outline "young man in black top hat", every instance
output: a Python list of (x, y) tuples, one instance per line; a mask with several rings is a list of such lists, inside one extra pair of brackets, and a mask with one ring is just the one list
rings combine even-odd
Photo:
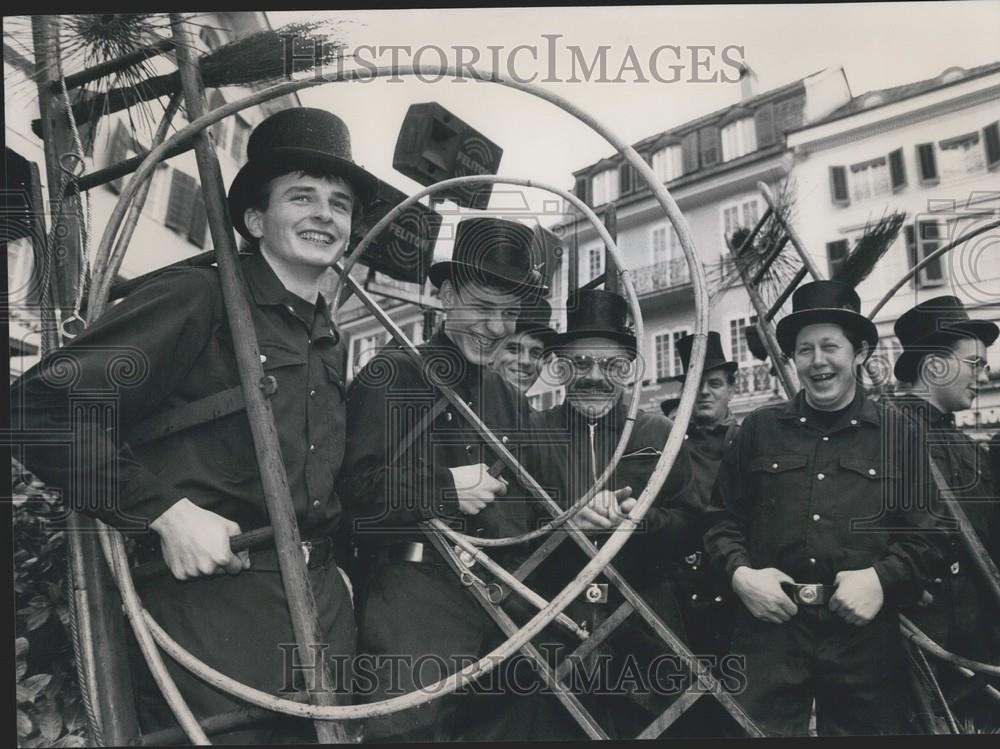
[[(627, 321), (627, 303), (621, 296), (604, 290), (577, 290), (567, 300), (567, 331), (555, 336), (551, 346), (557, 358), (553, 368), (566, 378), (566, 401), (560, 406), (531, 416), (533, 433), (547, 435), (536, 477), (543, 486), (557, 487), (559, 503), (566, 508), (580, 498), (606, 469), (623, 431), (627, 410), (623, 392), (642, 376), (636, 373), (636, 339)], [(668, 563), (694, 540), (699, 508), (693, 489), (689, 456), (683, 446), (661, 490), (642, 524), (612, 562), (674, 632), (684, 638), (683, 622), (667, 576)], [(657, 463), (671, 430), (671, 421), (658, 414), (639, 412), (622, 458), (606, 485), (573, 519), (581, 529), (593, 533), (598, 544), (631, 511)], [(612, 736), (633, 739), (677, 695), (656, 694), (671, 682), (666, 665), (658, 671), (659, 683), (651, 679), (639, 687), (641, 705), (622, 694), (595, 695), (587, 703)], [(635, 613), (605, 643), (614, 657), (604, 689), (612, 689), (617, 678), (628, 668), (641, 668), (645, 680), (651, 660), (664, 653), (664, 645)], [(562, 589), (589, 560), (573, 542), (566, 540), (534, 573), (543, 596), (550, 596)], [(623, 598), (610, 584), (605, 595), (595, 601), (584, 594), (565, 611), (593, 631), (617, 609)], [(565, 738), (580, 730), (569, 725)], [(567, 651), (578, 643), (566, 642)]]
[(792, 359), (803, 388), (790, 402), (758, 409), (744, 420), (734, 442), (723, 457), (711, 502), (704, 550), (739, 598), (732, 650), (746, 658), (746, 687), (738, 699), (769, 735), (805, 735), (814, 698), (820, 735), (883, 734), (905, 732), (908, 712), (904, 662), (896, 612), (901, 599), (936, 569), (942, 555), (934, 485), (913, 458), (927, 447), (901, 417), (866, 398), (858, 371), (879, 340), (875, 326), (860, 313), (860, 300), (852, 288), (834, 281), (818, 281), (801, 286), (793, 295), (793, 313), (780, 320), (776, 332), (781, 350)]
[[(144, 604), (167, 633), (198, 658), (239, 681), (272, 693), (286, 686), (283, 643), (295, 642), (274, 549), (233, 554), (229, 536), (269, 524), (247, 416), (240, 403), (219, 416), (218, 394), (231, 389), (240, 400), (237, 367), (217, 272), (212, 268), (179, 267), (159, 273), (106, 313), (78, 338), (46, 358), (12, 387), (13, 415), (26, 445), (20, 457), (43, 480), (66, 489), (68, 504), (135, 535), (138, 561), (162, 558), (171, 572), (137, 585)], [(240, 258), (264, 370), (278, 383), (271, 401), (295, 511), (303, 530), (310, 577), (329, 654), (352, 655), (355, 649), (355, 626), (349, 592), (333, 559), (330, 536), (341, 524), (341, 507), (334, 490), (345, 446), (344, 345), (318, 289), (321, 278), (346, 249), (353, 216), (367, 204), (377, 180), (352, 161), (348, 129), (340, 118), (319, 109), (293, 108), (268, 117), (250, 134), (247, 162), (232, 183), (228, 202), (233, 225), (257, 251)], [(139, 655), (134, 649), (134, 685), (144, 732), (177, 725)], [(167, 659), (167, 666), (197, 718), (235, 710), (239, 705)], [(213, 736), (214, 741), (264, 743), (290, 731), (313, 732), (308, 721), (285, 725)], [(70, 410), (79, 397), (112, 394), (118, 429), (106, 430), (93, 411)], [(41, 445), (31, 434), (72, 431), (81, 435), (73, 448), (99, 458), (76, 469), (64, 445)], [(72, 492), (81, 482), (115, 481), (112, 504), (96, 504)], [(175, 431), (168, 427), (180, 410), (200, 412), (193, 425)], [(129, 361), (140, 374), (123, 382), (115, 361)], [(76, 377), (70, 382), (57, 375), (69, 362)]]
[[(1000, 562), (1000, 499), (985, 445), (979, 445), (955, 426), (954, 413), (970, 408), (980, 387), (988, 383), (987, 347), (996, 342), (1000, 329), (994, 322), (971, 319), (961, 300), (953, 296), (940, 296), (917, 305), (899, 317), (893, 327), (903, 349), (893, 371), (906, 388), (890, 401), (928, 433), (930, 453), (969, 518), (970, 523), (994, 561)], [(1000, 608), (959, 538), (952, 533), (944, 563), (923, 595), (922, 605), (907, 613), (917, 626), (947, 650), (977, 661), (1000, 664)], [(995, 720), (997, 703), (981, 691), (953, 706), (957, 716), (973, 718), (980, 730), (988, 729), (991, 715)], [(948, 667), (937, 674), (948, 694), (968, 680)]]
[(551, 313), (551, 306), (544, 298), (523, 304), (514, 332), (498, 349), (492, 360), (491, 364), (500, 375), (522, 393), (527, 393), (539, 379), (544, 361), (545, 351), (556, 334), (555, 330), (550, 327)]
[[(349, 393), (348, 424), (351, 437), (345, 460), (349, 477), (344, 496), (350, 499), (356, 542), (369, 567), (360, 597), (360, 652), (371, 658), (375, 681), (371, 699), (380, 699), (430, 685), (482, 656), (506, 639), (432, 546), (419, 523), (430, 518), (445, 519), (464, 533), (490, 537), (512, 537), (530, 531), (529, 496), (507, 469), (493, 476), (494, 456), (475, 431), (444, 397), (439, 386), (450, 386), (523, 462), (532, 456), (516, 447), (528, 423), (528, 400), (488, 366), (496, 351), (514, 331), (523, 301), (533, 302), (544, 290), (542, 278), (531, 262), (532, 231), (520, 223), (492, 218), (467, 218), (458, 223), (452, 261), (433, 264), (428, 275), (439, 291), (445, 314), (443, 325), (420, 349), (421, 364), (396, 345), (385, 346), (354, 379)], [(368, 741), (434, 741), (523, 738), (532, 734), (531, 700), (448, 695), (423, 706), (366, 721), (365, 736)], [(512, 569), (523, 549), (506, 546), (490, 556)]]

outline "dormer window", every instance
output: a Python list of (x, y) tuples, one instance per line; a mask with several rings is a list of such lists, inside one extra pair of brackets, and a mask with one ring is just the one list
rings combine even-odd
[(683, 174), (682, 163), (681, 148), (680, 144), (672, 144), (660, 149), (653, 153), (651, 163), (653, 169), (657, 177), (660, 181), (665, 183), (676, 179)]
[(722, 145), (722, 161), (729, 161), (740, 157), (756, 150), (757, 144), (754, 118), (752, 116), (739, 119), (723, 127), (721, 131)]
[(596, 207), (615, 200), (619, 197), (618, 168), (610, 168), (602, 171), (593, 176), (591, 183), (592, 205)]

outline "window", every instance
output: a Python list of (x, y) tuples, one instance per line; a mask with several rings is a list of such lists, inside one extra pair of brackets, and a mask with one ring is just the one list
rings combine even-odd
[[(731, 238), (734, 232), (741, 227), (751, 229), (755, 226), (761, 215), (761, 199), (756, 196), (750, 196), (736, 202), (723, 206), (721, 211), (723, 235), (725, 239)], [(724, 251), (724, 256), (728, 256), (728, 251)]]
[(676, 179), (682, 175), (682, 150), (680, 145), (670, 145), (655, 152), (652, 157), (652, 167), (658, 179), (662, 182), (667, 182)]
[(388, 340), (388, 333), (381, 332), (370, 335), (352, 339), (353, 353), (352, 357), (353, 369), (353, 374), (356, 375), (367, 363), (375, 354), (380, 347)]
[(891, 193), (889, 170), (885, 156), (867, 161), (856, 164), (850, 166), (850, 178), (852, 199), (856, 201), (864, 200)]
[(247, 143), (251, 130), (251, 126), (244, 120), (237, 115), (234, 122), (234, 127), (230, 150), (231, 155), (238, 163), (242, 164), (246, 159), (246, 149)]
[(681, 358), (678, 343), (680, 339), (689, 334), (689, 329), (679, 329), (672, 333), (671, 338), (672, 350), (673, 350), (671, 359), (672, 363), (672, 374), (676, 376), (684, 373), (683, 363)]
[(670, 332), (661, 334), (655, 336), (654, 341), (654, 351), (656, 367), (656, 372), (657, 380), (671, 376), (671, 372), (670, 365), (672, 360), (670, 354), (670, 347), (671, 341)]
[(589, 276), (588, 281), (596, 278), (604, 272), (604, 267), (605, 255), (603, 245), (590, 248), (588, 252), (588, 270)]
[(680, 256), (681, 248), (679, 236), (671, 224), (652, 228), (651, 234), (652, 262), (656, 264), (672, 260)]
[(186, 237), (191, 226), (199, 190), (197, 179), (179, 170), (173, 170), (165, 223), (167, 227), (181, 234)]
[(751, 315), (753, 316), (737, 318), (730, 320), (730, 348), (731, 360), (740, 363), (752, 363), (752, 355), (746, 342), (745, 331), (747, 327), (756, 325), (757, 319), (756, 315)]
[(838, 240), (826, 244), (829, 278), (834, 278), (842, 265), (848, 253), (848, 245), (847, 240)]
[(945, 179), (953, 179), (962, 177), (967, 175), (980, 173), (986, 171), (986, 158), (982, 140), (978, 132), (973, 132), (968, 134), (938, 142), (939, 154), (939, 175)]
[(731, 123), (722, 128), (721, 134), (722, 140), (722, 161), (732, 160), (756, 150), (756, 141), (755, 122), (753, 117), (747, 117)]
[[(904, 232), (907, 249), (907, 258), (911, 268), (938, 248), (947, 238), (947, 226), (936, 220), (919, 220), (913, 225), (904, 226)], [(922, 268), (917, 275), (916, 284), (919, 288), (929, 288), (943, 285), (945, 281), (945, 275), (941, 258), (937, 258)]]
[(603, 171), (594, 176), (591, 183), (592, 187), (592, 198), (594, 206), (598, 206), (617, 199), (619, 195), (618, 190), (618, 172), (616, 168), (612, 168)]

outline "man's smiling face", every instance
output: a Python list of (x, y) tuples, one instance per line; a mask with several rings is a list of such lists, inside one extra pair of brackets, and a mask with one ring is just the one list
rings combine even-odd
[(494, 356), (493, 365), (499, 374), (523, 393), (530, 389), (540, 376), (544, 347), (540, 339), (526, 332), (515, 334), (507, 339)]
[(338, 176), (314, 177), (298, 171), (274, 178), (269, 185), (266, 207), (248, 209), (245, 218), (248, 229), (259, 239), (261, 251), (273, 266), (292, 268), (305, 266), (321, 269), (328, 268), (344, 254), (350, 237), (354, 194), (349, 183)]
[(512, 292), (499, 290), (476, 282), (464, 280), (458, 288), (450, 279), (441, 283), (440, 297), (446, 313), (444, 327), (447, 334), (470, 363), (480, 366), (486, 366), (505, 339), (514, 333), (521, 305), (521, 298)]

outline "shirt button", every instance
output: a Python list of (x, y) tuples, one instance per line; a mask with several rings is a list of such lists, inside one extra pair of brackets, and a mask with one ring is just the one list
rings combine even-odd
[(868, 474), (872, 476), (875, 476), (876, 474), (876, 469), (872, 468), (871, 467), (868, 471)]
[(856, 419), (851, 419), (850, 422), (851, 425), (856, 426), (858, 425), (858, 420)]
[(809, 562), (810, 565), (815, 565), (816, 563), (816, 559), (814, 558), (809, 558), (808, 562)]
[(446, 419), (446, 421), (450, 422), (453, 418), (453, 416), (451, 412), (447, 412), (445, 413)]
[(722, 597), (720, 596), (715, 596), (714, 601), (718, 603), (721, 603), (722, 601)]
[(294, 314), (294, 310), (292, 306), (290, 305), (287, 306), (288, 311)]
[(315, 452), (316, 447), (315, 446), (314, 444), (310, 444), (309, 447), (309, 452), (311, 453)]
[(686, 433), (683, 437), (684, 440), (687, 440), (689, 437), (688, 433), (687, 435)]
[(818, 514), (814, 514), (813, 513), (812, 518), (814, 522), (818, 522), (821, 518), (822, 517)]
[(309, 397), (315, 397), (316, 393), (316, 391), (315, 389), (311, 389), (309, 392)]
[(509, 440), (508, 436), (502, 434), (501, 438), (501, 442), (502, 444), (506, 444), (510, 441)]
[(820, 472), (817, 476), (818, 480), (822, 480), (825, 478), (825, 474), (821, 473)]
[(772, 465), (772, 469), (777, 469), (779, 466), (779, 464), (777, 463), (773, 463)]
[(806, 421), (806, 417), (800, 417), (800, 421), (801, 423), (805, 423)]
[(317, 511), (321, 508), (321, 504), (320, 500), (314, 500), (312, 503), (312, 508)]
[(692, 594), (691, 596), (691, 600), (694, 601), (695, 601), (698, 599), (698, 595), (696, 594)]
[(823, 436), (822, 439), (822, 441), (829, 441), (829, 437), (827, 436)]
[(312, 341), (311, 337), (309, 338), (307, 338), (307, 344), (311, 345), (313, 341)]

